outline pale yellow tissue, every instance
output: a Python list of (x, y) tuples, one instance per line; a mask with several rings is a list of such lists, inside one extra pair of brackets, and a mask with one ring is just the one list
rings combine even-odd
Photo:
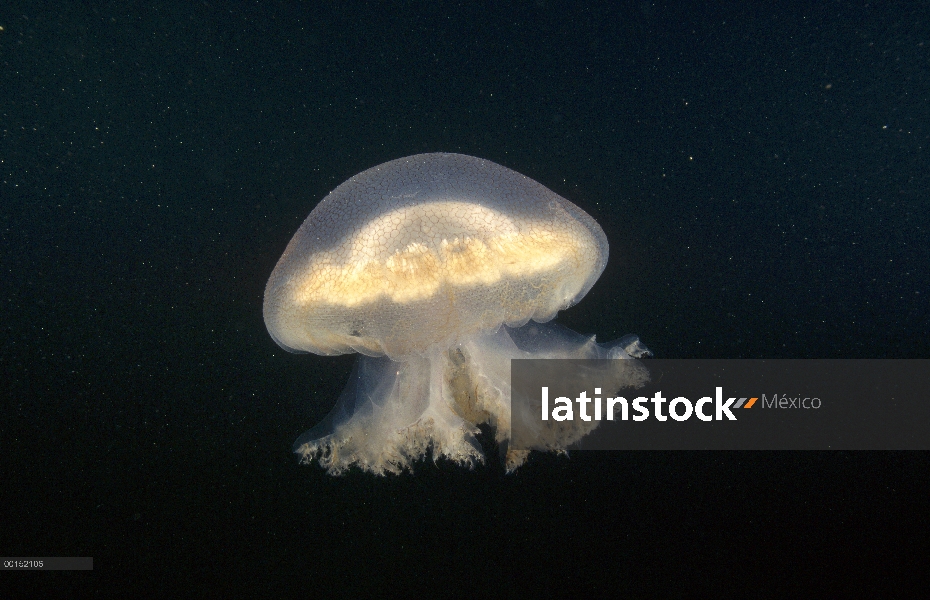
[(331, 261), (310, 261), (294, 289), (293, 301), (301, 305), (324, 304), (352, 307), (371, 303), (383, 297), (400, 304), (431, 298), (444, 286), (461, 289), (491, 285), (509, 277), (515, 280), (557, 270), (567, 262), (579, 267), (585, 249), (579, 246), (577, 238), (571, 234), (538, 229), (525, 233), (507, 233), (486, 242), (472, 237), (460, 237), (441, 240), (436, 250), (420, 242), (413, 242), (382, 261), (372, 260), (346, 265), (335, 264)]

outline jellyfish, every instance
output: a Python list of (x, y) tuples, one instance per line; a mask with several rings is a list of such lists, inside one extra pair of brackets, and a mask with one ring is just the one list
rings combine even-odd
[[(317, 462), (334, 475), (355, 467), (378, 474), (401, 473), (426, 456), (472, 467), (485, 459), (477, 435), (481, 424), (491, 427), (509, 472), (523, 464), (531, 449), (508, 448), (511, 427), (510, 360), (518, 358), (637, 358), (649, 352), (634, 335), (606, 345), (551, 322), (557, 313), (582, 299), (605, 269), (609, 244), (602, 229), (586, 212), (534, 180), (493, 162), (461, 154), (429, 153), (392, 160), (353, 176), (320, 201), (293, 236), (267, 282), (263, 305), (264, 322), (272, 338), (286, 351), (324, 355), (359, 353), (348, 383), (328, 417), (296, 439), (293, 449), (303, 463)], [(560, 451), (588, 432), (583, 429), (542, 434), (537, 449)]]

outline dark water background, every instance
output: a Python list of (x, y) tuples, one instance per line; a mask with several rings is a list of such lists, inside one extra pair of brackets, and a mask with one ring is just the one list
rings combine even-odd
[(5, 573), (0, 584), (50, 597), (212, 595), (287, 597), (365, 596), (409, 589), (439, 595), (686, 596), (700, 592), (762, 598), (819, 592), (842, 598), (926, 589), (930, 551), (930, 457), (925, 453), (576, 453), (570, 457), (536, 456), (515, 476), (505, 476), (490, 447), (488, 464), (472, 472), (424, 461), (411, 475), (383, 479), (357, 473), (337, 479), (295, 463), (292, 440), (327, 413), (344, 383), (353, 359), (287, 355), (274, 345), (261, 322), (263, 284), (294, 231), (319, 199), (350, 175), (387, 160), (424, 151), (453, 151), (487, 158), (534, 178), (585, 209), (602, 225), (612, 245), (609, 267), (586, 299), (559, 317), (562, 323), (605, 340), (636, 332), (659, 357), (930, 358), (930, 9), (921, 3), (694, 3), (626, 2), (599, 4), (545, 1), (512, 4), (491, 2), (362, 4), (243, 2), (5, 2), (0, 8), (0, 464), (0, 554), (7, 556), (94, 556), (93, 573)]

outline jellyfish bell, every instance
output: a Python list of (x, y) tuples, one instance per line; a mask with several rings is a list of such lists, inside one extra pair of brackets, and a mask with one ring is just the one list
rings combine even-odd
[[(439, 153), (417, 155), (391, 161), (364, 171), (337, 187), (313, 209), (288, 245), (266, 285), (263, 310), (265, 323), (273, 339), (287, 351), (333, 355), (356, 352), (361, 354), (344, 392), (328, 417), (296, 440), (294, 449), (306, 463), (316, 459), (333, 474), (354, 466), (377, 473), (402, 471), (427, 453), (469, 466), (484, 458), (475, 437), (479, 423), (491, 424), (498, 442), (505, 448), (510, 434), (510, 360), (514, 358), (607, 358), (639, 356), (649, 352), (632, 336), (623, 339), (621, 344), (599, 345), (589, 338), (548, 323), (559, 311), (581, 300), (607, 265), (608, 242), (601, 228), (587, 213), (532, 179), (489, 161), (464, 155)], [(587, 431), (560, 432), (539, 446), (559, 450)], [(508, 471), (525, 461), (526, 450), (505, 452)]]
[(543, 323), (584, 295), (606, 266), (608, 243), (602, 230), (590, 216), (533, 180), (488, 161), (455, 154), (427, 154), (391, 161), (355, 176), (334, 190), (311, 212), (290, 243), (268, 282), (265, 300), (265, 320), (274, 339), (286, 349), (329, 355), (353, 351), (400, 360), (436, 345), (446, 347), (479, 331), (496, 331), (501, 324), (521, 325), (532, 319)]

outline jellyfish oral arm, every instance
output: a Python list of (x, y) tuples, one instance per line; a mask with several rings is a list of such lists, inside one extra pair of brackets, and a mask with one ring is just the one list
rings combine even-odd
[[(540, 324), (532, 323), (520, 328), (501, 327), (496, 333), (475, 336), (451, 349), (438, 350), (426, 356), (400, 362), (383, 357), (360, 356), (348, 386), (334, 409), (323, 423), (301, 436), (295, 444), (295, 451), (304, 463), (318, 460), (331, 474), (341, 474), (353, 467), (378, 474), (399, 473), (412, 468), (422, 457), (429, 456), (435, 461), (442, 459), (470, 468), (484, 461), (484, 453), (477, 440), (478, 426), (484, 424), (492, 426), (498, 446), (507, 449), (511, 430), (510, 360), (517, 358), (564, 358), (605, 359), (634, 358), (626, 348), (645, 349), (633, 335), (616, 342), (603, 345), (554, 323)], [(599, 420), (581, 420), (553, 429), (539, 429), (536, 449), (562, 451), (595, 428)], [(507, 470), (514, 471), (525, 462), (529, 450), (507, 450), (504, 457)], [(618, 368), (635, 369), (634, 361), (618, 361)], [(527, 419), (526, 414), (515, 418)]]

